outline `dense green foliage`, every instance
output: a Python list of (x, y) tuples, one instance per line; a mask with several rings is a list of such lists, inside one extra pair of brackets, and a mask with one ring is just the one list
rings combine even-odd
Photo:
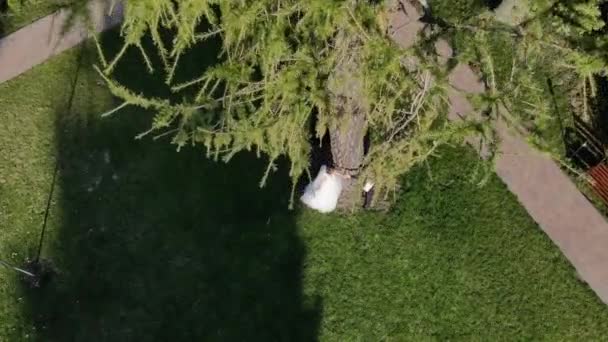
[[(596, 94), (595, 77), (607, 75), (608, 70), (606, 50), (605, 25), (600, 12), (601, 1), (583, 1), (573, 0), (556, 2), (547, 0), (530, 2), (524, 15), (514, 23), (496, 21), (488, 12), (453, 27), (445, 28), (444, 33), (454, 42), (459, 60), (476, 65), (483, 75), (489, 92), (477, 99), (477, 105), (493, 107), (494, 118), (502, 117), (515, 126), (524, 127), (531, 131), (533, 140), (538, 146), (559, 156), (558, 150), (563, 147), (561, 141), (560, 122), (569, 119), (572, 110), (583, 117), (590, 116), (589, 102)], [(552, 82), (556, 96), (552, 97), (547, 80)], [(514, 1), (522, 5), (528, 1)]]
[[(294, 185), (310, 163), (311, 133), (319, 138), (343, 125), (351, 114), (364, 112), (371, 139), (370, 150), (362, 164), (360, 181), (375, 179), (379, 191), (395, 189), (400, 174), (429, 157), (441, 143), (463, 139), (466, 123), (448, 123), (443, 119), (445, 112), (445, 70), (422, 46), (406, 51), (398, 49), (387, 36), (387, 18), (394, 1), (307, 0), (187, 1), (126, 1), (126, 20), (123, 26), (124, 49), (104, 62), (102, 70), (113, 93), (124, 101), (117, 109), (132, 105), (155, 109), (157, 113), (150, 130), (173, 133), (173, 142), (180, 147), (192, 143), (203, 144), (209, 157), (228, 161), (239, 151), (253, 149), (271, 158), (261, 182), (263, 186), (278, 157), (287, 156), (291, 164), (290, 174)], [(486, 1), (430, 1), (433, 16), (441, 18), (432, 28), (430, 39), (447, 38), (453, 43), (458, 61), (472, 64), (481, 72), (488, 91), (473, 99), (480, 110), (490, 109), (484, 128), (487, 139), (492, 141), (491, 122), (501, 117), (514, 127), (530, 129), (534, 143), (554, 153), (561, 138), (560, 124), (548, 84), (551, 78), (558, 96), (558, 112), (569, 113), (573, 104), (586, 115), (589, 99), (596, 94), (594, 77), (606, 74), (604, 26), (599, 7), (601, 0), (536, 1), (508, 0), (503, 4), (516, 4), (517, 12), (501, 5), (494, 14)], [(150, 72), (163, 73), (177, 101), (126, 88), (113, 80), (113, 70), (124, 52), (131, 48), (139, 49)], [(219, 44), (219, 59), (210, 65), (203, 65), (185, 80), (177, 80), (174, 76), (183, 56), (194, 50), (204, 49), (211, 44)], [(160, 57), (158, 62), (141, 44), (150, 36)], [(314, 133), (308, 128), (316, 116)]]
[(431, 0), (427, 2), (432, 9), (432, 15), (436, 18), (444, 20), (451, 23), (457, 23), (466, 21), (476, 16), (486, 9), (487, 7), (484, 0)]
[[(371, 139), (370, 150), (363, 163), (360, 180), (375, 179), (378, 192), (395, 188), (400, 174), (427, 158), (441, 143), (461, 139), (464, 135), (462, 125), (447, 125), (442, 119), (446, 107), (443, 83), (430, 81), (440, 70), (422, 57), (415, 66), (406, 67), (406, 58), (421, 51), (400, 51), (387, 35), (388, 1), (300, 0), (251, 0), (243, 1), (221, 0), (189, 1), (154, 0), (145, 2), (126, 1), (126, 18), (122, 32), (126, 45), (117, 56), (109, 58), (103, 69), (113, 94), (125, 101), (119, 108), (132, 105), (156, 109), (157, 113), (151, 131), (163, 131), (178, 128), (172, 141), (181, 147), (189, 143), (200, 143), (206, 148), (208, 156), (227, 161), (240, 151), (253, 149), (270, 157), (270, 162), (262, 180), (262, 185), (279, 156), (287, 156), (291, 164), (290, 174), (294, 184), (310, 164), (311, 134), (321, 139), (328, 130), (336, 129), (355, 112), (363, 112)], [(130, 48), (139, 49), (151, 72), (157, 64), (141, 44), (149, 34), (160, 56), (167, 82), (181, 99), (175, 102), (123, 87), (110, 78), (123, 52)], [(210, 39), (221, 42), (221, 60), (207, 68), (203, 65), (184, 82), (175, 79), (174, 73), (181, 62), (180, 58), (190, 51), (207, 48)], [(313, 133), (309, 128), (314, 117), (316, 124)], [(168, 31), (171, 39), (166, 39), (162, 33)], [(197, 90), (184, 93), (193, 87)]]
[[(0, 341), (123, 341), (186, 340), (309, 341), (465, 339), (492, 340), (498, 336), (510, 340), (600, 340), (608, 334), (608, 310), (576, 276), (559, 251), (539, 229), (495, 176), (481, 189), (469, 181), (478, 163), (472, 152), (455, 149), (440, 149), (441, 157), (407, 175), (403, 195), (389, 215), (361, 214), (344, 217), (286, 210), (290, 177), (279, 171), (262, 191), (254, 184), (265, 165), (251, 154), (239, 156), (227, 166), (206, 161), (197, 149), (185, 146), (179, 153), (163, 141), (135, 140), (131, 137), (148, 126), (152, 112), (131, 107), (120, 117), (101, 119), (97, 114), (117, 105), (92, 67), (95, 51), (91, 45), (78, 68), (78, 49), (68, 52), (0, 87), (0, 257), (18, 265), (34, 254), (56, 157), (62, 161), (42, 259), (52, 262), (57, 273), (46, 287), (30, 290), (10, 271), (0, 267)], [(150, 92), (159, 90), (159, 81), (147, 75), (136, 51), (129, 51), (118, 69), (121, 83)], [(195, 71), (202, 56), (193, 56), (182, 63)], [(105, 37), (102, 42), (108, 49), (121, 43), (114, 37)]]

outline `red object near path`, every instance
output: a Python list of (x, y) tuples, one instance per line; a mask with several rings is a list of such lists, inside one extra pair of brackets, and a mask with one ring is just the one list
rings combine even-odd
[(594, 190), (602, 199), (607, 206), (608, 204), (608, 165), (601, 163), (590, 169), (587, 173), (591, 179), (591, 184)]

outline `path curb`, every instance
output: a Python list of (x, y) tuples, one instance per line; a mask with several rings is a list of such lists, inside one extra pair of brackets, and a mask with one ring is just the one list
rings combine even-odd
[[(16, 77), (56, 55), (77, 45), (91, 36), (91, 32), (83, 20), (78, 20), (64, 32), (66, 24), (70, 21), (71, 10), (63, 9), (36, 21), (5, 37), (0, 40), (0, 84)], [(119, 25), (123, 18), (123, 8), (121, 4), (116, 4), (111, 13), (111, 0), (91, 0), (87, 6), (93, 32), (99, 33)]]

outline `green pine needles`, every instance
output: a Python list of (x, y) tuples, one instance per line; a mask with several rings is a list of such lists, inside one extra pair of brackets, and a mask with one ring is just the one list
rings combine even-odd
[[(397, 188), (400, 175), (432, 155), (439, 145), (462, 140), (474, 130), (489, 137), (488, 123), (452, 122), (447, 121), (446, 68), (421, 44), (408, 50), (398, 48), (388, 35), (388, 16), (395, 3), (389, 0), (126, 0), (122, 34), (125, 44), (115, 57), (106, 60), (103, 55), (100, 71), (114, 95), (124, 101), (116, 110), (132, 105), (152, 109), (156, 114), (149, 132), (174, 132), (172, 141), (179, 147), (189, 144), (201, 144), (209, 157), (227, 162), (239, 151), (252, 150), (269, 158), (268, 170), (261, 177), (261, 187), (274, 169), (277, 158), (288, 157), (293, 185), (309, 167), (311, 156), (311, 134), (319, 138), (349, 124), (354, 115), (364, 115), (365, 131), (371, 139), (369, 151), (361, 162), (358, 181), (373, 180), (379, 193), (387, 195)], [(473, 101), (481, 108), (490, 108), (490, 118), (507, 117), (512, 124), (531, 123), (540, 128), (555, 119), (545, 80), (552, 78), (562, 94), (571, 94), (573, 87), (581, 89), (584, 96), (595, 93), (594, 77), (606, 74), (605, 39), (597, 33), (604, 28), (599, 9), (601, 1), (505, 0), (495, 13), (483, 8), (481, 0), (469, 2), (476, 8), (475, 15), (455, 13), (432, 31), (434, 38), (444, 37), (453, 43), (459, 61), (474, 64), (482, 74), (488, 90)], [(114, 68), (128, 49), (138, 49), (150, 72), (161, 74), (180, 101), (140, 94), (119, 84), (112, 76)], [(221, 43), (219, 61), (184, 83), (174, 81), (181, 58), (193, 49), (199, 49), (212, 39)], [(153, 40), (162, 65), (155, 65), (141, 42), (149, 36)], [(448, 0), (436, 0), (429, 3), (445, 12), (450, 8), (440, 5)], [(309, 129), (313, 118), (317, 127)]]
[[(514, 126), (525, 128), (530, 135), (531, 141), (541, 149), (549, 151), (556, 157), (563, 155), (563, 145), (560, 128), (573, 112), (588, 118), (591, 114), (589, 101), (597, 95), (596, 78), (607, 76), (608, 69), (606, 29), (600, 9), (604, 0), (568, 0), (564, 1), (546, 0), (504, 0), (495, 13), (487, 11), (463, 23), (458, 23), (445, 30), (444, 34), (451, 38), (457, 50), (459, 60), (477, 66), (486, 82), (488, 93), (476, 99), (479, 106), (493, 108), (494, 118), (501, 116)], [(548, 83), (555, 85), (555, 99), (551, 94)], [(556, 111), (554, 99), (558, 102)]]
[[(380, 190), (386, 192), (396, 187), (400, 175), (432, 154), (439, 144), (464, 137), (463, 126), (449, 125), (442, 119), (446, 106), (443, 83), (431, 81), (438, 74), (434, 63), (425, 61), (412, 70), (405, 67), (405, 59), (419, 52), (399, 50), (387, 35), (388, 4), (384, 1), (304, 0), (184, 0), (177, 2), (169, 0), (127, 1), (122, 32), (125, 42), (123, 49), (111, 60), (104, 62), (100, 71), (106, 79), (113, 94), (125, 101), (118, 109), (130, 105), (153, 109), (156, 113), (150, 132), (179, 128), (172, 141), (179, 147), (189, 143), (204, 145), (209, 157), (227, 162), (239, 151), (254, 150), (269, 157), (269, 167), (260, 182), (263, 186), (279, 157), (286, 156), (291, 164), (290, 174), (294, 184), (309, 166), (311, 149), (310, 121), (316, 116), (315, 134), (320, 138), (350, 117), (333, 102), (330, 89), (352, 87), (353, 79), (360, 83), (346, 101), (355, 101), (365, 112), (367, 130), (371, 137), (371, 148), (362, 165), (360, 179), (373, 179)], [(112, 71), (128, 48), (139, 49), (150, 71), (164, 73), (167, 82), (176, 93), (195, 88), (193, 94), (180, 103), (140, 95), (122, 86), (111, 78)], [(181, 57), (190, 49), (197, 49), (209, 38), (219, 38), (221, 42), (221, 61), (185, 83), (174, 84), (174, 76)], [(141, 43), (147, 34), (152, 38), (164, 64), (160, 71), (152, 63)], [(349, 70), (349, 77), (340, 77), (340, 70)], [(165, 32), (172, 32), (172, 39), (168, 44)]]

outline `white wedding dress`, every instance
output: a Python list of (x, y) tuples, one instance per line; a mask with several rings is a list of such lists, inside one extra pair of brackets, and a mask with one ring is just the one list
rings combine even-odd
[(300, 199), (305, 205), (322, 213), (328, 213), (335, 210), (337, 202), (342, 190), (342, 178), (340, 175), (327, 173), (327, 169), (325, 165), (323, 165), (314, 181), (306, 186), (304, 193)]

